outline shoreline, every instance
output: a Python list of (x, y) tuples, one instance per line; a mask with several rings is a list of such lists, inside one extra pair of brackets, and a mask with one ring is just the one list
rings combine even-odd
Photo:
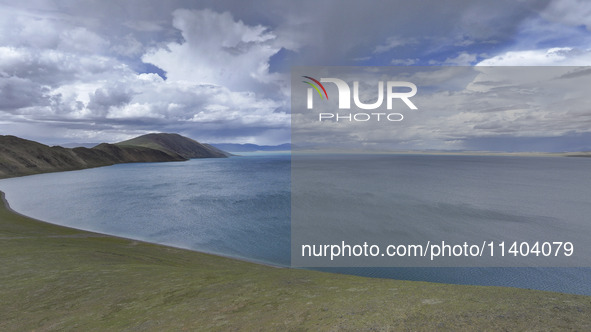
[(203, 254), (226, 258), (254, 264), (275, 268), (292, 268), (287, 266), (278, 265), (266, 262), (245, 258), (237, 257), (210, 252), (200, 251), (188, 248), (180, 247), (172, 245), (153, 242), (137, 239), (104, 233), (67, 226), (57, 224), (28, 216), (13, 209), (6, 198), (6, 193), (0, 190), (0, 202), (9, 212), (25, 218), (49, 225), (87, 233), (91, 234), (97, 237), (111, 237), (124, 240), (140, 242), (148, 244), (157, 245), (181, 250), (185, 250)]
[(11, 300), (0, 302), (4, 318), (0, 323), (0, 330), (167, 330), (198, 329), (213, 330), (275, 330), (279, 329), (340, 330), (380, 329), (423, 330), (449, 329), (453, 330), (496, 329), (571, 329), (586, 330), (591, 328), (591, 296), (504, 287), (456, 285), (362, 277), (309, 270), (272, 267), (209, 254), (64, 227), (23, 216), (3, 204), (0, 209), (0, 256), (3, 262), (0, 266), (0, 298)]
[[(7, 209), (13, 213), (26, 218), (34, 220), (38, 222), (50, 225), (93, 234), (102, 237), (111, 237), (120, 239), (157, 245), (204, 254), (265, 266), (274, 268), (289, 269), (295, 269), (311, 271), (322, 271), (322, 269), (312, 267), (308, 268), (304, 267), (298, 267), (294, 268), (289, 265), (283, 265), (271, 262), (259, 260), (241, 256), (236, 256), (209, 251), (205, 251), (187, 247), (180, 246), (169, 243), (161, 243), (139, 238), (130, 237), (123, 235), (104, 233), (100, 231), (69, 226), (34, 218), (13, 209), (8, 201), (4, 192), (0, 190), (0, 197), (2, 202)], [(542, 287), (535, 287), (536, 290), (556, 292), (587, 296), (591, 296), (591, 294), (555, 288), (549, 289)], [(490, 284), (474, 282), (470, 283), (435, 280), (424, 280), (422, 281), (437, 283), (455, 285), (490, 285)], [(380, 276), (358, 275), (363, 278), (382, 278), (391, 280), (398, 280), (421, 281), (421, 278), (413, 278), (403, 277), (398, 279), (394, 276)], [(526, 284), (513, 285), (493, 284), (489, 287), (509, 287), (517, 289), (530, 289)], [(68, 172), (83, 171), (87, 169), (80, 170), (60, 171), (58, 172)], [(513, 155), (517, 157), (532, 157), (524, 155)], [(97, 166), (100, 167), (116, 166), (117, 165)], [(493, 157), (498, 156), (507, 156), (505, 155), (492, 155)], [(353, 273), (350, 274), (344, 273), (346, 275), (357, 275)], [(416, 153), (420, 155), (427, 155), (429, 154)], [(332, 273), (343, 274), (338, 272), (327, 272)], [(486, 156), (483, 154), (478, 154), (478, 156)], [(35, 175), (40, 175), (46, 173), (40, 173)], [(377, 154), (372, 152), (367, 154)], [(457, 153), (452, 155), (459, 156)], [(57, 172), (48, 172), (52, 174)], [(553, 157), (559, 156), (555, 154)], [(235, 157), (241, 157), (237, 155)]]

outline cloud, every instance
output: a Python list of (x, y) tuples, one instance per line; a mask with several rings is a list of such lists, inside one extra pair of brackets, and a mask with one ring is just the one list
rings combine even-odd
[(443, 62), (440, 63), (436, 61), (431, 61), (428, 63), (433, 64), (447, 65), (462, 66), (469, 66), (475, 63), (478, 57), (477, 54), (470, 54), (466, 52), (463, 52), (454, 57), (450, 57), (446, 58)]
[(569, 47), (554, 47), (556, 48), (518, 51), (509, 51), (484, 60), (478, 63), (479, 66), (586, 66), (591, 64), (591, 49), (577, 49)]
[(412, 65), (418, 62), (418, 59), (406, 58), (408, 59), (392, 59), (391, 62), (392, 65)]
[(99, 54), (104, 52), (109, 47), (110, 43), (99, 35), (90, 31), (83, 27), (78, 27), (61, 32), (59, 38), (59, 42), (57, 49), (70, 52)]
[(124, 25), (134, 30), (144, 32), (155, 32), (164, 30), (163, 26), (167, 24), (164, 22), (157, 22), (142, 20), (128, 20), (126, 21), (125, 21)]
[[(4, 118), (17, 122), (58, 121), (61, 128), (67, 128), (70, 134), (79, 136), (98, 127), (112, 131), (118, 128), (129, 135), (157, 130), (180, 132), (202, 139), (236, 140), (236, 135), (231, 129), (241, 128), (245, 130), (252, 128), (248, 140), (257, 141), (255, 137), (269, 131), (282, 129), (287, 135), (289, 124), (289, 115), (284, 112), (276, 113), (277, 108), (285, 107), (284, 102), (261, 98), (251, 92), (236, 92), (218, 85), (195, 83), (184, 81), (165, 81), (156, 74), (137, 74), (128, 67), (120, 63), (114, 66), (98, 66), (88, 75), (84, 75), (88, 69), (75, 71), (58, 82), (48, 81), (48, 86), (15, 76), (0, 79), (2, 98), (0, 105), (0, 112), (5, 112)], [(53, 68), (59, 68), (63, 63), (58, 61)], [(79, 61), (86, 62), (83, 58), (77, 57)], [(54, 59), (63, 59), (62, 54)], [(19, 115), (10, 118), (7, 114)], [(34, 59), (33, 63), (38, 63), (40, 59)]]
[(250, 26), (234, 19), (229, 12), (219, 13), (207, 9), (198, 11), (184, 10), (176, 10), (173, 14), (173, 25), (181, 31), (184, 40), (180, 43), (168, 43), (165, 48), (160, 48), (141, 57), (144, 61), (155, 65), (166, 71), (168, 79), (175, 81), (185, 81), (201, 83), (210, 83), (226, 86), (232, 89), (243, 90), (252, 89), (252, 84), (268, 83), (273, 79), (268, 70), (270, 57), (281, 49), (272, 43), (276, 37), (268, 28), (261, 25)]
[[(374, 74), (374, 81), (381, 77), (402, 77), (419, 85), (419, 93), (411, 99), (420, 109), (412, 111), (402, 106), (392, 110), (380, 109), (383, 113), (402, 112), (405, 120), (398, 122), (379, 121), (353, 122), (344, 119), (338, 122), (318, 122), (318, 112), (338, 112), (346, 116), (350, 113), (369, 112), (362, 110), (338, 110), (329, 101), (320, 104), (311, 111), (303, 105), (296, 105), (292, 131), (293, 144), (327, 144), (327, 148), (394, 150), (417, 149), (474, 149), (476, 142), (486, 143), (489, 138), (514, 138), (516, 142), (527, 142), (527, 146), (540, 146), (531, 144), (531, 139), (555, 137), (569, 138), (570, 142), (576, 141), (573, 137), (589, 137), (591, 133), (591, 115), (588, 108), (587, 87), (590, 83), (591, 76), (586, 68), (564, 67), (410, 67), (406, 69), (397, 69), (397, 74), (387, 71), (392, 69), (384, 68)], [(460, 78), (464, 81), (451, 82), (449, 78)], [(347, 74), (331, 72), (336, 78)], [(361, 81), (368, 79), (357, 73)], [(520, 150), (516, 146), (507, 148)], [(375, 91), (371, 95), (375, 101)], [(486, 150), (485, 145), (478, 148)]]
[(17, 111), (23, 108), (47, 104), (48, 100), (44, 93), (44, 89), (30, 80), (24, 78), (14, 77), (0, 77), (0, 110), (6, 110), (14, 114), (19, 112)]
[[(24, 14), (11, 17), (4, 12), (0, 14), (14, 24), (0, 24), (2, 42), (0, 48), (0, 129), (4, 132), (19, 132), (39, 134), (72, 139), (93, 139), (110, 141), (152, 131), (170, 131), (184, 133), (196, 138), (212, 141), (242, 141), (270, 143), (266, 137), (289, 139), (289, 119), (288, 110), (283, 93), (274, 98), (263, 97), (265, 90), (257, 91), (257, 86), (267, 86), (274, 77), (267, 69), (269, 59), (278, 49), (272, 45), (275, 36), (269, 28), (262, 25), (249, 25), (233, 18), (231, 14), (212, 11), (177, 10), (173, 12), (172, 24), (182, 32), (183, 41), (149, 44), (142, 43), (142, 32), (162, 31), (162, 24), (155, 25), (142, 21), (137, 24), (122, 23), (140, 32), (113, 36), (109, 39), (85, 26), (78, 26), (70, 19)], [(153, 73), (138, 73), (125, 61), (144, 54), (146, 58), (165, 68), (168, 75), (168, 81)], [(30, 130), (35, 123), (44, 130)], [(153, 49), (149, 54), (145, 53), (148, 48)]]
[(580, 0), (555, 0), (550, 2), (548, 6), (539, 14), (547, 20), (561, 23), (573, 26), (579, 26), (583, 25), (589, 31), (591, 31), (591, 3)]
[(136, 39), (131, 33), (121, 38), (118, 38), (117, 43), (110, 48), (114, 53), (122, 56), (129, 57), (141, 56), (145, 52), (145, 48), (143, 44)]
[(408, 40), (400, 37), (398, 36), (394, 36), (387, 38), (387, 39), (384, 43), (377, 46), (376, 47), (373, 51), (374, 54), (382, 53), (387, 52), (398, 47), (410, 44), (417, 42), (413, 40)]
[(107, 115), (110, 109), (127, 106), (132, 101), (133, 97), (133, 93), (127, 89), (126, 85), (115, 84), (114, 85), (97, 88), (93, 93), (89, 95), (89, 101), (86, 107), (96, 116)]
[(520, 66), (549, 66), (554, 65), (569, 66), (591, 65), (591, 45), (590, 22), (591, 4), (582, 1), (572, 0), (555, 0), (548, 2), (547, 6), (535, 9), (536, 15), (530, 15), (522, 20), (515, 31), (514, 42), (498, 51), (491, 57), (480, 62), (479, 65), (505, 66), (509, 65)]
[[(365, 3), (345, 0), (281, 2), (261, 0), (245, 6), (243, 1), (160, 1), (131, 0), (123, 2), (78, 2), (64, 1), (18, 2), (0, 5), (0, 131), (47, 142), (95, 138), (110, 141), (152, 131), (176, 131), (201, 139), (215, 141), (282, 143), (289, 140), (290, 85), (288, 68), (300, 65), (389, 65), (404, 66), (430, 64), (471, 65), (489, 55), (479, 65), (585, 65), (590, 59), (591, 39), (587, 4), (570, 1), (466, 1), (461, 0), (416, 2), (400, 1)], [(580, 131), (579, 125), (522, 103), (495, 106), (489, 88), (500, 83), (475, 80), (472, 85), (471, 97), (460, 93), (475, 77), (441, 68), (430, 75), (412, 76), (427, 89), (435, 89), (436, 82), (446, 83), (450, 109), (439, 108), (436, 97), (423, 99), (424, 105), (438, 110), (432, 118), (398, 128), (396, 141), (407, 146), (458, 146), (476, 135), (500, 135), (503, 130), (513, 136), (539, 134), (527, 121), (544, 123), (550, 117), (565, 130), (551, 132)], [(369, 132), (355, 132), (351, 139), (362, 139), (368, 144), (389, 131), (385, 128), (375, 128)], [(586, 119), (581, 110), (568, 109), (571, 118)]]

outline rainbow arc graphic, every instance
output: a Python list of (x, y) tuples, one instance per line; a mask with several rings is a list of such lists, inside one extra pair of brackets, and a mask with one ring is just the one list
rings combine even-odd
[[(317, 80), (309, 76), (301, 76), (303, 77), (310, 80), (314, 82), (315, 84), (311, 83), (313, 82), (306, 81), (302, 81), (302, 82), (307, 84), (314, 88), (317, 91), (321, 98), (322, 100), (325, 96), (328, 101), (328, 96), (326, 91), (323, 85)], [(324, 92), (324, 96), (320, 90), (320, 89)]]

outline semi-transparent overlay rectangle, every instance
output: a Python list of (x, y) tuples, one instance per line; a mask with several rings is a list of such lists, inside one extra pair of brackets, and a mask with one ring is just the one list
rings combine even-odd
[(542, 156), (530, 153), (499, 155), (469, 149), (472, 142), (494, 139), (506, 145), (506, 151), (513, 151), (512, 140), (526, 139), (543, 145), (547, 136), (565, 136), (574, 150), (586, 146), (584, 130), (591, 127), (591, 67), (294, 67), (291, 74), (292, 154), (291, 260), (294, 267), (522, 267), (590, 267), (591, 256), (591, 158), (570, 158), (562, 156)]

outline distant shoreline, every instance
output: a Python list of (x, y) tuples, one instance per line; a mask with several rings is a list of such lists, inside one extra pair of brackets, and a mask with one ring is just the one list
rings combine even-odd
[(505, 152), (483, 151), (372, 151), (354, 150), (350, 151), (330, 150), (292, 150), (292, 154), (348, 154), (389, 155), (431, 155), (454, 156), (499, 156), (522, 157), (591, 157), (591, 152), (562, 152), (558, 153), (540, 152)]

